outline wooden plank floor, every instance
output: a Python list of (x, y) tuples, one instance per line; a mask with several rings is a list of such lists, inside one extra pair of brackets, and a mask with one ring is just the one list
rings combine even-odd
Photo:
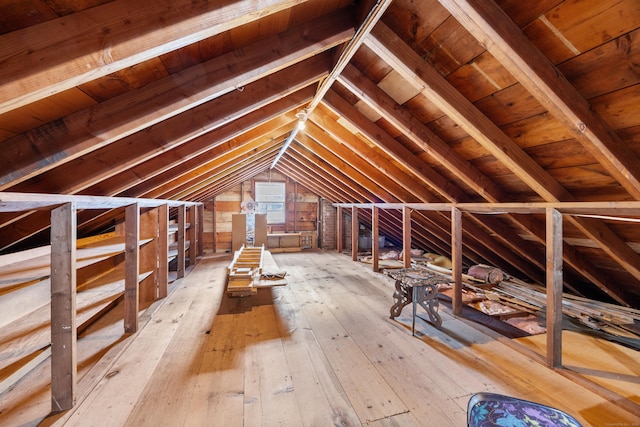
[[(226, 269), (230, 258), (204, 257), (152, 314), (139, 333), (113, 346), (104, 361), (85, 378), (79, 402), (72, 411), (45, 419), (40, 425), (99, 426), (108, 425), (227, 426), (466, 426), (466, 403), (473, 392), (488, 391), (502, 393), (547, 404), (568, 411), (587, 426), (636, 425), (640, 417), (567, 379), (460, 319), (454, 318), (442, 307), (443, 327), (439, 330), (418, 319), (416, 337), (411, 336), (411, 309), (408, 305), (398, 319), (388, 319), (393, 289), (391, 280), (339, 253), (301, 252), (273, 255), (281, 270), (287, 270), (288, 286), (259, 290), (258, 295), (245, 298), (229, 298), (224, 295)], [(17, 389), (0, 396), (0, 425), (37, 425), (46, 414), (34, 414), (34, 410), (10, 410)], [(640, 394), (637, 378), (628, 374), (625, 385)], [(49, 398), (40, 390), (37, 396)]]

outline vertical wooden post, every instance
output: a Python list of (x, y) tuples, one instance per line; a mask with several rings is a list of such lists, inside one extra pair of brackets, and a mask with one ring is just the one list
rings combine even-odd
[(216, 201), (215, 197), (212, 197), (212, 205), (211, 203), (212, 209), (211, 215), (212, 217), (212, 252), (215, 254), (217, 251), (217, 233), (216, 212)]
[(452, 310), (454, 315), (459, 316), (462, 314), (462, 213), (459, 208), (453, 207), (451, 214), (452, 229), (451, 233), (452, 239), (451, 245), (452, 249), (452, 278), (454, 283), (453, 288)]
[(137, 332), (138, 328), (138, 317), (140, 300), (139, 295), (139, 270), (140, 250), (139, 246), (140, 212), (138, 204), (134, 203), (126, 207), (125, 212), (125, 280), (124, 303), (124, 329), (125, 333), (129, 334)]
[(139, 302), (139, 308), (144, 308), (158, 299), (158, 255), (158, 208), (151, 209), (141, 209), (140, 213), (139, 232), (138, 236), (140, 240), (152, 239), (148, 244), (140, 245), (139, 254), (139, 272), (153, 272), (139, 282), (138, 292)]
[(202, 256), (204, 255), (204, 204), (197, 205), (198, 232), (198, 239), (197, 237), (198, 244), (198, 248), (197, 255)]
[(405, 268), (410, 268), (411, 266), (411, 209), (405, 205), (403, 208), (403, 260)]
[(169, 253), (168, 249), (169, 217), (169, 209), (167, 204), (161, 204), (158, 209), (158, 242), (157, 246), (158, 250), (157, 256), (158, 298), (160, 299), (165, 298), (168, 294), (168, 257)]
[(177, 278), (179, 279), (185, 277), (185, 234), (186, 220), (185, 222), (186, 214), (186, 208), (184, 204), (180, 204), (178, 207), (178, 222), (177, 245), (178, 249), (177, 256)]
[(77, 367), (76, 324), (76, 240), (77, 234), (75, 205), (72, 201), (52, 210), (51, 215), (51, 365), (51, 393), (52, 413), (72, 409), (76, 399)]
[(358, 260), (358, 242), (359, 228), (358, 213), (358, 209), (355, 205), (352, 208), (352, 258), (353, 262)]
[(189, 262), (191, 266), (195, 266), (197, 259), (197, 248), (198, 244), (197, 239), (197, 232), (198, 226), (197, 209), (195, 205), (191, 205), (188, 209), (189, 219), (189, 225), (188, 229), (189, 233), (189, 249), (188, 247)]
[(372, 257), (373, 271), (378, 273), (379, 269), (379, 209), (376, 205), (372, 209)]
[(337, 207), (336, 230), (336, 247), (338, 253), (342, 253), (343, 249), (343, 238), (344, 240), (343, 231), (343, 209), (341, 205)]
[(562, 270), (563, 264), (562, 243), (563, 245), (562, 214), (557, 210), (549, 207), (546, 211), (546, 247), (546, 282), (547, 316), (546, 320), (547, 334), (547, 363), (549, 367), (557, 367), (562, 365), (562, 298), (563, 276)]
[(323, 211), (323, 201), (322, 197), (318, 196), (317, 198), (316, 217), (316, 242), (315, 246), (311, 245), (314, 249), (320, 247), (317, 242), (323, 242), (323, 232), (324, 228), (323, 224), (324, 218), (322, 213)]

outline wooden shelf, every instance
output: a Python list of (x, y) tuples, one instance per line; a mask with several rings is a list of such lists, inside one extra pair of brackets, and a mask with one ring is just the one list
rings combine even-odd
[[(191, 265), (195, 265), (202, 240), (200, 203), (164, 200), (14, 193), (3, 193), (3, 211), (20, 212), (38, 209), (50, 211), (51, 245), (0, 257), (0, 393), (10, 387), (46, 358), (51, 357), (51, 392), (54, 411), (68, 410), (74, 405), (77, 386), (77, 335), (122, 300), (124, 335), (138, 332), (141, 312), (155, 301), (166, 297), (168, 293), (170, 259), (177, 259), (176, 279), (184, 278), (187, 258)], [(79, 209), (117, 209), (124, 208), (124, 219), (115, 224), (115, 231), (84, 239), (77, 239), (78, 231), (77, 217)], [(176, 222), (170, 226), (171, 212), (175, 213)], [(169, 244), (175, 247), (173, 257), (169, 256)]]
[(267, 246), (270, 251), (274, 252), (296, 252), (302, 250), (301, 239), (301, 233), (273, 233), (267, 235)]

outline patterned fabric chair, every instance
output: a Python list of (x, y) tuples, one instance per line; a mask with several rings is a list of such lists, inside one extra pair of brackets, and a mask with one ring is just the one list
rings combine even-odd
[(569, 414), (554, 408), (540, 404), (503, 395), (482, 392), (472, 395), (468, 403), (467, 418), (468, 427), (489, 427), (493, 426), (526, 427), (532, 426), (541, 427), (581, 427), (580, 423)]

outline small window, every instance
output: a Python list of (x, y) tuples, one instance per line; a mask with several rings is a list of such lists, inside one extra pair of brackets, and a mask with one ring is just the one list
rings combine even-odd
[(267, 214), (267, 224), (282, 224), (286, 222), (285, 213), (286, 187), (284, 182), (255, 182), (255, 199), (257, 203), (258, 212)]

